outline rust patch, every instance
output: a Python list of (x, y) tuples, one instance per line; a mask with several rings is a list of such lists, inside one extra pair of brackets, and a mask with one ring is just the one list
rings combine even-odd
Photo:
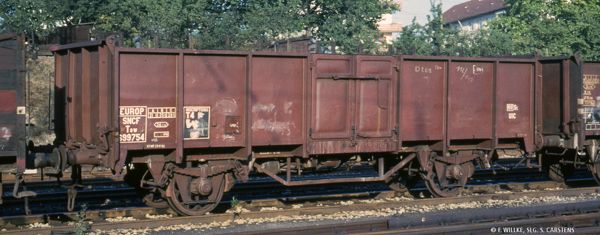
[(242, 118), (241, 116), (226, 116), (225, 121), (225, 133), (228, 134), (241, 134), (241, 130)]
[(7, 90), (9, 91), (0, 91), (0, 101), (0, 113), (10, 113), (15, 111), (17, 107), (16, 100), (16, 91), (12, 90)]

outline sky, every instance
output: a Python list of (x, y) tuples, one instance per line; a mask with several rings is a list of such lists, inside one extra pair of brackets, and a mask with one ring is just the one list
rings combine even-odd
[[(409, 25), (414, 17), (417, 17), (417, 22), (422, 25), (428, 22), (427, 21), (426, 16), (430, 14), (430, 10), (431, 6), (430, 0), (401, 0), (402, 4), (402, 8), (400, 12), (393, 15), (393, 21), (402, 23), (402, 27), (403, 26)], [(446, 11), (453, 6), (470, 0), (432, 0), (437, 4), (442, 3), (442, 12)]]

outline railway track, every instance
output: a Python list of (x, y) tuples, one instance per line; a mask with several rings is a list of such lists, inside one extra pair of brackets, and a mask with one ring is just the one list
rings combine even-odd
[(379, 235), (384, 234), (512, 234), (535, 233), (556, 233), (563, 234), (568, 233), (591, 234), (600, 232), (600, 201), (593, 202), (583, 202), (554, 205), (548, 205), (517, 208), (506, 208), (487, 210), (461, 214), (449, 213), (434, 215), (417, 216), (412, 218), (399, 218), (375, 220), (352, 223), (341, 223), (308, 227), (289, 228), (257, 231), (246, 233), (250, 234), (288, 235), (301, 234), (336, 234), (355, 233)]
[[(234, 197), (238, 200), (246, 201), (263, 200), (287, 200), (295, 198), (317, 198), (324, 195), (354, 195), (358, 192), (367, 192), (374, 194), (388, 191), (389, 187), (382, 182), (368, 183), (330, 184), (323, 188), (319, 188), (307, 186), (285, 187), (271, 178), (254, 174), (250, 182), (236, 184), (232, 191), (226, 194), (221, 203), (230, 204)], [(129, 186), (118, 178), (85, 179), (84, 184), (92, 186), (93, 190), (79, 190), (76, 201), (78, 205), (86, 204), (90, 210), (98, 210), (119, 207), (145, 206), (137, 194), (134, 188)], [(34, 214), (41, 214), (51, 212), (67, 212), (66, 203), (67, 190), (59, 187), (55, 180), (48, 182), (34, 182), (28, 183), (28, 188), (40, 192), (37, 197), (29, 198), (29, 204)], [(495, 174), (490, 170), (478, 170), (470, 181), (469, 186), (496, 184), (500, 182), (538, 182), (549, 180), (536, 170), (524, 170), (515, 175), (514, 172), (508, 172), (500, 171)], [(3, 216), (16, 216), (24, 214), (23, 199), (16, 199), (12, 197), (12, 184), (5, 184), (2, 212)], [(364, 177), (376, 173), (366, 167), (355, 172), (338, 171), (323, 175), (305, 175), (295, 178), (308, 179), (355, 177)], [(422, 182), (415, 186), (411, 193), (415, 196), (430, 197), (429, 193)], [(496, 190), (509, 189), (505, 184), (499, 184)], [(472, 186), (466, 189), (471, 193), (487, 193), (484, 191), (472, 191)], [(583, 178), (589, 173), (585, 171), (581, 171), (578, 177)], [(68, 185), (70, 181), (62, 182)], [(80, 206), (74, 209), (79, 210)]]
[[(310, 199), (302, 198), (283, 200), (259, 200), (242, 204), (247, 211), (239, 213), (222, 213), (199, 216), (176, 217), (171, 210), (148, 208), (125, 208), (97, 211), (87, 211), (86, 221), (93, 221), (91, 230), (103, 230), (141, 228), (153, 228), (181, 224), (191, 224), (231, 223), (238, 220), (246, 221), (259, 218), (298, 217), (299, 221), (302, 217), (325, 215), (347, 212), (375, 210), (382, 210), (386, 208), (419, 207), (433, 206), (443, 204), (474, 202), (482, 202), (490, 200), (512, 200), (525, 197), (532, 198), (547, 196), (578, 196), (582, 194), (595, 194), (600, 193), (600, 187), (592, 187), (550, 191), (536, 191), (463, 196), (454, 198), (429, 198), (413, 200), (407, 199), (397, 201), (384, 199), (397, 197), (399, 193), (390, 191), (379, 193), (375, 196), (365, 193), (353, 195), (355, 203), (339, 203), (349, 199), (342, 195), (333, 195)], [(399, 218), (395, 222), (391, 219), (386, 219), (387, 226), (386, 230), (403, 228), (403, 232), (413, 232), (426, 231), (417, 229), (429, 229), (433, 232), (442, 231), (440, 227), (426, 227), (433, 224), (444, 224), (447, 228), (458, 229), (451, 226), (471, 226), (480, 225), (477, 229), (487, 226), (488, 232), (491, 226), (482, 224), (500, 221), (511, 222), (524, 216), (529, 219), (541, 219), (548, 218), (548, 214), (561, 215), (579, 215), (595, 213), (600, 207), (600, 202), (596, 201), (557, 207), (563, 207), (569, 209), (562, 213), (557, 209), (551, 209), (547, 206), (539, 207), (547, 210), (530, 210), (519, 207), (519, 213), (514, 213), (515, 209), (511, 208), (504, 210), (513, 213), (502, 217), (502, 213), (498, 212), (498, 220), (491, 217), (479, 217), (473, 213), (467, 214), (476, 216), (471, 218), (452, 216), (453, 220), (447, 219), (441, 215), (433, 215), (429, 217), (417, 216), (424, 219), (429, 223), (419, 223), (406, 218)], [(0, 219), (0, 226), (6, 229), (5, 234), (15, 234), (25, 231), (38, 234), (48, 234), (52, 231), (68, 231), (73, 229), (73, 225), (64, 225), (68, 221), (77, 221), (77, 212), (69, 213), (52, 213), (45, 215), (40, 215), (21, 217), (5, 217)], [(385, 228), (377, 224), (384, 220), (371, 219), (374, 224), (362, 224), (364, 230), (355, 230), (358, 228), (341, 228), (345, 225), (334, 225), (339, 229), (334, 231), (357, 231), (382, 233)], [(541, 182), (541, 183), (525, 185), (509, 185), (513, 188), (534, 187), (542, 189), (557, 186), (555, 182)], [(13, 225), (20, 222), (44, 224), (52, 227), (42, 228), (27, 228), (19, 229)], [(294, 229), (284, 229), (286, 230), (256, 231), (255, 234), (279, 234), (283, 231), (287, 234), (293, 234)], [(107, 218), (132, 217), (120, 222), (107, 222)], [(463, 221), (474, 218), (478, 218), (478, 224), (470, 224)], [(283, 209), (265, 211), (260, 208), (278, 207)], [(331, 228), (317, 227), (321, 231), (332, 231)], [(372, 202), (364, 202), (360, 197), (371, 198)], [(162, 215), (163, 218), (154, 219), (149, 215)], [(499, 224), (498, 227), (509, 227), (518, 225)], [(580, 205), (591, 205), (598, 208), (585, 208)], [(298, 230), (298, 234), (306, 234), (307, 230)], [(314, 234), (333, 234), (328, 232)], [(305, 205), (300, 208), (294, 205)], [(487, 186), (472, 186), (474, 188)]]

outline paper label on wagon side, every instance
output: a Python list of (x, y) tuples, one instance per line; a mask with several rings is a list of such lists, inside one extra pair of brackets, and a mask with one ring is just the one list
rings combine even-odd
[(120, 106), (119, 109), (120, 135), (120, 143), (142, 143), (146, 142), (147, 118), (147, 106)]
[(600, 96), (593, 96), (597, 94), (596, 88), (600, 83), (600, 75), (596, 74), (583, 74), (583, 95), (580, 102), (578, 99), (578, 101), (583, 107), (581, 110), (581, 112), (586, 131), (596, 131), (600, 130)]
[(184, 139), (208, 139), (209, 137), (210, 110), (210, 106), (184, 106), (185, 115), (184, 134)]

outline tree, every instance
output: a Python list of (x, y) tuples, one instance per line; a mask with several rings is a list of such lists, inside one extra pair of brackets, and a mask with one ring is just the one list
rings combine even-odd
[[(271, 42), (272, 41), (302, 34), (309, 36), (313, 36), (317, 39), (326, 42), (335, 42), (343, 53), (355, 53), (360, 43), (362, 43), (366, 52), (375, 52), (377, 47), (375, 41), (379, 32), (377, 24), (381, 19), (382, 15), (398, 10), (398, 6), (389, 0), (364, 0), (360, 1), (340, 0), (258, 0), (256, 1), (242, 1), (228, 11), (213, 15), (217, 20), (205, 22), (199, 29), (200, 39), (206, 47), (208, 43), (214, 43), (213, 47), (223, 43), (219, 38), (224, 38), (224, 34), (232, 36), (234, 47), (249, 49), (248, 45), (254, 44), (260, 36)], [(220, 36), (215, 41), (215, 34)]]
[(509, 36), (497, 30), (486, 29), (482, 29), (475, 31), (462, 31), (455, 29), (444, 27), (445, 22), (442, 17), (441, 5), (436, 5), (432, 2), (431, 15), (427, 16), (428, 23), (422, 26), (413, 21), (410, 25), (404, 27), (399, 38), (394, 43), (394, 47), (405, 54), (412, 54), (413, 47), (416, 55), (428, 56), (438, 54), (444, 56), (458, 56), (460, 55), (469, 57), (476, 56), (486, 56), (503, 55), (507, 51), (512, 51), (513, 47), (513, 41)]
[(382, 15), (391, 13), (398, 10), (398, 6), (389, 0), (364, 0), (360, 1), (338, 0), (314, 0), (310, 1), (305, 1), (301, 9), (302, 17), (306, 19), (304, 27), (311, 34), (324, 41), (334, 42), (346, 53), (356, 53), (356, 49), (362, 42), (366, 51), (374, 52), (377, 48), (375, 41), (379, 33), (377, 23), (382, 19)]
[(239, 50), (251, 50), (257, 48), (256, 43), (260, 37), (269, 40), (276, 40), (282, 38), (288, 37), (293, 33), (301, 31), (303, 23), (299, 13), (302, 0), (275, 1), (258, 0), (256, 1), (239, 2), (225, 6), (213, 7), (209, 14), (209, 18), (201, 22), (195, 31), (196, 38), (199, 43), (199, 48), (210, 49), (223, 49), (225, 46), (225, 37), (230, 36), (232, 40), (232, 48)]
[(41, 36), (45, 36), (52, 32), (56, 26), (60, 25), (64, 20), (63, 16), (65, 15), (67, 0), (48, 1), (40, 0), (3, 0), (0, 4), (0, 14), (2, 30), (4, 33), (10, 26), (14, 31), (23, 32), (29, 35), (32, 33), (36, 33)]
[(507, 0), (508, 11), (506, 15), (492, 23), (492, 29), (507, 34), (513, 39), (516, 54), (530, 54), (537, 51), (544, 55), (554, 56), (565, 55), (570, 55), (577, 51), (581, 52), (582, 58), (586, 60), (600, 60), (600, 0), (559, 0), (555, 1), (535, 0)]
[(422, 55), (426, 55), (430, 53), (430, 48), (428, 36), (425, 34), (425, 30), (423, 28), (420, 24), (416, 23), (416, 17), (414, 17), (411, 24), (403, 27), (400, 36), (393, 42), (393, 46), (395, 50), (401, 53), (406, 54)]
[(315, 37), (320, 40), (336, 42), (343, 52), (354, 53), (362, 41), (366, 50), (373, 51), (376, 46), (375, 42), (378, 33), (377, 24), (383, 14), (398, 10), (398, 6), (389, 0), (363, 0), (359, 1), (341, 0), (175, 0), (166, 2), (158, 0), (62, 0), (51, 2), (44, 0), (5, 0), (0, 4), (4, 28), (11, 26), (16, 31), (34, 32), (39, 35), (47, 35), (54, 27), (94, 22), (94, 29), (112, 32), (124, 32), (126, 46), (133, 46), (138, 40), (144, 48), (157, 37), (161, 40), (161, 47), (176, 48), (187, 47), (188, 35), (193, 34), (200, 49), (223, 49), (226, 35), (231, 36), (234, 49), (251, 50), (259, 37), (272, 41), (302, 34)]
[(431, 1), (431, 15), (426, 16), (428, 23), (422, 26), (415, 22), (416, 18), (412, 21), (411, 25), (404, 26), (399, 38), (393, 44), (396, 49), (406, 54), (412, 54), (412, 48), (414, 47), (416, 55), (426, 56), (439, 54), (442, 55), (453, 55), (457, 52), (456, 47), (461, 45), (465, 39), (456, 41), (461, 36), (458, 30), (449, 28), (443, 28), (444, 22), (442, 17), (441, 4), (435, 5), (433, 1)]

